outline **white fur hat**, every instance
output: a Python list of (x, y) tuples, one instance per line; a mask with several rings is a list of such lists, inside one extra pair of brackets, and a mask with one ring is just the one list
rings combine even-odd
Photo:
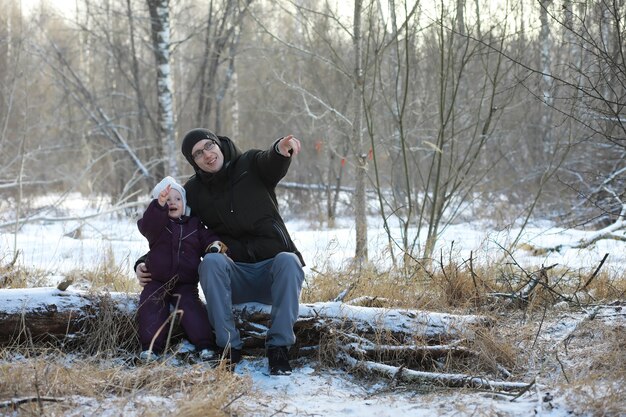
[(186, 216), (190, 214), (190, 210), (187, 206), (186, 196), (186, 192), (183, 186), (178, 183), (172, 176), (167, 176), (157, 184), (152, 191), (151, 196), (154, 199), (158, 198), (159, 194), (169, 185), (171, 186), (171, 189), (177, 190), (181, 194), (183, 206), (183, 212)]

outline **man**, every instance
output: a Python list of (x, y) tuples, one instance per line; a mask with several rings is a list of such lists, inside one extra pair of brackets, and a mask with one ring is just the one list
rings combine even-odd
[[(217, 234), (229, 249), (230, 258), (220, 254), (206, 254), (199, 268), (200, 283), (205, 295), (209, 320), (215, 332), (218, 348), (230, 353), (230, 360), (233, 367), (241, 358), (242, 341), (236, 328), (232, 311), (232, 303), (257, 302), (271, 304), (271, 326), (267, 333), (266, 350), (270, 375), (287, 375), (291, 373), (287, 350), (296, 342), (293, 327), (299, 312), (299, 298), (304, 278), (302, 257), (293, 242), (278, 211), (275, 187), (288, 171), (292, 157), (300, 152), (300, 141), (291, 135), (279, 139), (267, 150), (250, 150), (242, 153), (229, 138), (216, 135), (207, 129), (194, 129), (186, 133), (182, 143), (182, 153), (197, 173), (185, 184), (188, 205), (192, 213)], [(136, 272), (141, 285), (149, 282), (150, 276), (143, 263), (137, 263)]]

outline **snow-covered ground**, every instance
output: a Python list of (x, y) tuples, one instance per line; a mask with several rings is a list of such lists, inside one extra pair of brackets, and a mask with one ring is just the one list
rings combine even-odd
[[(565, 397), (553, 397), (545, 389), (540, 375), (534, 388), (517, 399), (491, 393), (463, 390), (422, 392), (397, 386), (390, 381), (373, 381), (370, 385), (340, 369), (326, 369), (311, 361), (299, 358), (291, 377), (271, 377), (266, 375), (264, 359), (246, 357), (235, 373), (252, 381), (252, 394), (238, 399), (250, 415), (363, 416), (389, 417), (420, 416), (523, 416), (535, 415), (555, 417), (593, 414), (581, 413), (566, 402)], [(73, 217), (103, 210), (78, 198), (69, 198), (55, 208), (56, 214), (42, 214), (47, 220), (22, 225), (16, 233), (9, 227), (0, 231), (0, 263), (5, 264), (12, 259), (15, 250), (19, 250), (18, 263), (31, 268), (37, 268), (48, 273), (48, 282), (53, 285), (72, 270), (92, 270), (103, 264), (113, 265), (126, 273), (132, 279), (132, 266), (136, 258), (147, 250), (147, 242), (137, 231), (135, 218), (111, 214), (80, 220), (53, 221), (54, 216)], [(352, 256), (354, 248), (354, 222), (346, 218), (334, 229), (316, 228), (303, 221), (290, 221), (287, 226), (308, 264), (305, 272), (331, 265), (339, 266)], [(453, 225), (446, 229), (439, 244), (444, 253), (452, 248), (454, 255), (468, 260), (471, 251), (477, 262), (490, 262), (503, 257), (503, 249), (518, 232), (514, 228), (494, 232), (478, 222), (474, 224)], [(610, 254), (602, 268), (620, 274), (626, 267), (626, 242), (601, 241), (590, 248), (583, 250), (565, 250), (534, 258), (529, 252), (517, 251), (513, 254), (518, 263), (530, 266), (559, 264), (592, 272), (606, 253)], [(559, 229), (546, 223), (526, 228), (521, 242), (540, 247), (571, 243), (585, 237), (585, 232)], [(377, 220), (371, 219), (369, 233), (369, 251), (374, 260), (383, 264), (388, 262), (379, 248), (386, 246), (387, 238)], [(567, 320), (546, 329), (542, 337), (552, 338), (556, 341), (582, 318), (582, 314), (569, 314)], [(113, 408), (109, 414), (103, 411), (109, 407), (87, 401), (77, 406), (67, 415), (119, 415), (120, 410)], [(154, 407), (162, 407), (165, 415), (172, 412), (168, 398), (161, 398)], [(140, 415), (131, 405), (126, 404), (123, 415)], [(66, 236), (80, 227), (80, 239)]]
[[(48, 203), (43, 196), (39, 204), (43, 205), (54, 204), (52, 211), (38, 214), (44, 220), (22, 225), (16, 234), (11, 226), (0, 229), (0, 259), (11, 259), (16, 249), (20, 251), (19, 260), (23, 265), (61, 274), (77, 269), (93, 269), (98, 265), (113, 265), (130, 275), (136, 259), (148, 249), (147, 243), (137, 230), (136, 220), (142, 210), (135, 210), (127, 216), (116, 213), (76, 220), (57, 221), (52, 219), (92, 215), (107, 210), (101, 203), (86, 202), (78, 195), (65, 198), (61, 203), (56, 203), (53, 196)], [(331, 229), (317, 226), (301, 220), (287, 221), (288, 229), (307, 263), (306, 271), (331, 266), (340, 267), (354, 255), (355, 228), (353, 219), (346, 218), (336, 221), (337, 226)], [(479, 221), (453, 225), (445, 229), (438, 243), (436, 254), (443, 253), (446, 258), (451, 251), (454, 258), (468, 260), (471, 252), (475, 263), (490, 263), (506, 257), (504, 250), (519, 233), (519, 228), (512, 227), (501, 230), (494, 230)], [(565, 249), (540, 256), (533, 256), (529, 251), (517, 250), (512, 252), (515, 261), (524, 266), (534, 266), (560, 264), (572, 269), (593, 269), (608, 252), (608, 257), (603, 266), (604, 271), (622, 272), (626, 270), (626, 243), (613, 240), (602, 240), (587, 249)], [(591, 233), (577, 230), (556, 227), (546, 222), (525, 227), (518, 245), (527, 244), (537, 248), (571, 245)], [(371, 260), (382, 265), (389, 265), (389, 254), (383, 250), (388, 244), (388, 239), (379, 218), (370, 218), (368, 226), (368, 248)], [(70, 237), (70, 235), (80, 227), (80, 239)], [(8, 207), (1, 207), (7, 221)], [(399, 230), (395, 229), (393, 236), (399, 240)]]

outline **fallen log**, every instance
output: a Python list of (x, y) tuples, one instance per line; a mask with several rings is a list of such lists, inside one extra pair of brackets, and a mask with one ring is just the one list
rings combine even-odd
[(84, 317), (90, 314), (89, 308), (92, 303), (86, 295), (76, 292), (65, 292), (52, 288), (31, 288), (29, 289), (6, 289), (0, 290), (0, 345), (5, 345), (26, 340), (36, 342), (73, 334), (81, 330)]
[[(0, 345), (5, 346), (12, 343), (67, 342), (79, 343), (86, 338), (93, 338), (93, 332), (114, 329), (118, 333), (118, 337), (127, 341), (135, 335), (134, 320), (139, 294), (131, 293), (96, 293), (70, 289), (63, 291), (52, 287), (48, 288), (0, 289)], [(384, 344), (410, 344), (417, 340), (424, 344), (439, 344), (450, 340), (473, 339), (473, 328), (493, 325), (492, 320), (483, 316), (447, 314), (414, 310), (362, 307), (336, 302), (322, 302), (309, 304), (301, 304), (298, 318), (294, 328), (298, 338), (297, 348), (305, 349), (319, 344), (321, 332), (326, 328), (345, 330)], [(242, 335), (246, 348), (263, 348), (265, 335), (270, 323), (271, 306), (256, 303), (248, 303), (234, 306), (237, 325)], [(111, 338), (111, 334), (104, 334), (104, 338)]]
[[(319, 345), (330, 347), (329, 353), (337, 346), (335, 362), (343, 363), (354, 369), (365, 369), (370, 373), (389, 376), (400, 380), (453, 387), (471, 387), (510, 391), (522, 389), (527, 384), (502, 382), (460, 374), (428, 372), (408, 368), (425, 365), (432, 368), (433, 361), (450, 358), (478, 358), (479, 353), (464, 345), (475, 337), (474, 331), (494, 324), (490, 318), (473, 315), (458, 315), (403, 309), (388, 309), (377, 307), (363, 307), (340, 302), (302, 303), (294, 328), (298, 340), (290, 353), (294, 356), (304, 356), (308, 353), (319, 351)], [(108, 352), (117, 355), (139, 350), (135, 319), (139, 295), (132, 293), (95, 293), (75, 290), (64, 285), (65, 291), (58, 288), (0, 289), (0, 346), (14, 345), (20, 347), (26, 342), (28, 347), (53, 342), (55, 346), (92, 353)], [(271, 316), (271, 306), (255, 303), (234, 305), (235, 319), (243, 339), (245, 353), (255, 355), (262, 351)], [(172, 340), (182, 334), (179, 328), (172, 333)], [(400, 364), (392, 366), (381, 362)]]

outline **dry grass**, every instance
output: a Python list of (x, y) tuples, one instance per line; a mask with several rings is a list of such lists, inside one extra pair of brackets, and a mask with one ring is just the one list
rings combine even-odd
[(347, 290), (348, 292), (344, 300), (354, 299), (363, 296), (370, 296), (378, 298), (385, 307), (413, 307), (420, 302), (419, 286), (412, 280), (407, 279), (394, 271), (383, 271), (373, 268), (360, 270), (350, 269), (343, 271), (330, 269), (319, 273), (310, 280), (309, 285), (304, 288), (302, 294), (302, 302), (308, 302), (331, 301), (335, 299), (343, 292)]
[[(134, 366), (134, 354), (139, 351), (134, 310), (128, 311), (117, 303), (108, 292), (93, 289), (91, 311), (82, 325), (82, 332), (74, 338), (69, 338), (54, 347), (43, 346), (28, 339), (0, 349), (0, 404), (14, 398), (28, 398), (32, 401), (18, 406), (15, 410), (15, 416), (41, 415), (58, 416), (98, 415), (113, 410), (121, 415), (128, 414), (150, 416), (173, 414), (184, 416), (224, 416), (237, 415), (244, 407), (236, 401), (250, 389), (249, 378), (243, 378), (221, 368), (212, 369), (206, 364), (176, 366), (168, 361), (138, 366)], [(0, 408), (0, 415), (12, 407)]]
[[(623, 277), (616, 276), (606, 272), (602, 272), (593, 279), (587, 287), (577, 293), (577, 297), (584, 297), (585, 293), (590, 297), (579, 300), (583, 303), (588, 300), (591, 302), (600, 302), (604, 300), (622, 300), (626, 298), (626, 279)], [(586, 276), (581, 276), (581, 281), (584, 279), (590, 279)]]
[(94, 270), (85, 271), (75, 270), (68, 273), (67, 278), (77, 283), (84, 282), (91, 288), (95, 290), (102, 289), (118, 292), (136, 292), (140, 290), (137, 281), (133, 276), (129, 276), (127, 272), (123, 269), (121, 265), (115, 258), (112, 248), (109, 245), (103, 254), (103, 258)]
[[(115, 258), (111, 246), (103, 254), (101, 262), (92, 270), (72, 270), (65, 274), (66, 280), (78, 286), (98, 290), (105, 290), (117, 292), (138, 292), (140, 288), (135, 278), (129, 275)], [(10, 259), (6, 258), (0, 258), (0, 288), (26, 288), (50, 286), (49, 278), (54, 272), (42, 270), (37, 268), (27, 267), (16, 262), (17, 258)]]
[[(578, 353), (584, 360), (570, 365), (568, 373), (572, 380), (581, 380), (590, 377), (597, 379), (604, 375), (611, 374), (626, 382), (626, 329), (623, 324), (593, 320), (583, 323), (562, 346), (565, 354)], [(626, 386), (622, 384), (625, 391)]]
[(130, 311), (120, 310), (120, 308), (108, 293), (97, 293), (93, 296), (97, 301), (93, 304), (94, 314), (88, 317), (84, 325), (85, 330), (87, 334), (81, 342), (80, 351), (94, 355), (115, 356), (121, 351), (133, 352), (139, 349), (139, 343), (136, 326), (136, 312)]
[[(595, 273), (594, 269), (583, 271), (573, 271), (563, 268), (548, 269), (532, 295), (526, 302), (512, 302), (508, 298), (494, 297), (493, 293), (512, 293), (521, 290), (531, 279), (540, 279), (542, 267), (523, 269), (513, 263), (475, 268), (466, 262), (456, 262), (450, 259), (448, 264), (430, 264), (431, 270), (402, 271), (367, 269), (359, 273), (353, 270), (341, 271), (321, 271), (311, 280), (311, 285), (304, 290), (303, 301), (308, 302), (332, 300), (345, 289), (349, 290), (345, 300), (365, 298), (378, 300), (378, 307), (396, 307), (468, 314), (484, 314), (496, 319), (495, 327), (477, 330), (473, 338), (464, 341), (462, 345), (475, 353), (467, 357), (451, 356), (433, 361), (423, 357), (384, 357), (379, 360), (410, 364), (413, 369), (432, 371), (461, 372), (474, 375), (491, 375), (495, 378), (501, 378), (508, 374), (510, 378), (529, 381), (542, 372), (560, 375), (567, 372), (559, 362), (548, 360), (554, 357), (548, 328), (559, 325), (563, 314), (584, 316), (581, 310), (593, 304), (625, 301), (626, 278), (605, 272)], [(595, 356), (589, 352), (571, 355), (574, 362), (582, 358), (598, 357), (575, 381), (564, 388), (568, 393), (581, 392), (577, 407), (591, 411), (592, 406), (605, 411), (607, 415), (620, 415), (610, 410), (624, 407), (617, 399), (624, 394), (625, 356), (613, 357), (613, 352), (626, 352), (624, 338), (609, 332), (596, 338), (614, 340), (612, 345), (603, 345), (587, 339), (587, 345), (596, 347)], [(336, 334), (326, 334), (320, 345), (320, 360), (333, 366), (337, 351), (349, 341)], [(596, 402), (584, 398), (595, 396), (597, 392), (584, 393), (596, 384), (596, 380), (604, 382), (600, 386), (606, 386), (606, 393), (596, 397)], [(376, 343), (390, 343), (385, 334), (379, 336)], [(414, 345), (426, 344), (425, 340), (413, 340)], [(595, 374), (588, 371), (592, 368), (598, 369)], [(616, 374), (615, 364), (619, 364)]]
[[(198, 365), (183, 367), (174, 367), (161, 363), (137, 367), (112, 366), (110, 361), (102, 362), (89, 357), (79, 357), (55, 351), (46, 352), (34, 357), (17, 359), (5, 351), (0, 366), (1, 383), (0, 388), (0, 398), (49, 397), (63, 399), (58, 402), (36, 402), (20, 406), (20, 415), (41, 414), (52, 416), (79, 415), (83, 413), (96, 416), (100, 408), (113, 406), (117, 409), (131, 411), (137, 415), (154, 416), (169, 412), (184, 416), (230, 416), (237, 408), (236, 400), (250, 388), (249, 380), (228, 372), (210, 369)], [(156, 397), (163, 399), (157, 408), (154, 403)]]
[(0, 288), (23, 288), (41, 286), (46, 285), (46, 280), (49, 274), (44, 271), (39, 269), (26, 267), (16, 262), (16, 259), (0, 259)]
[(486, 372), (495, 375), (499, 375), (501, 368), (507, 369), (513, 373), (518, 366), (519, 349), (514, 344), (512, 339), (502, 339), (499, 328), (495, 327), (476, 330), (476, 337), (471, 341), (470, 347), (480, 355), (476, 358), (472, 358), (468, 363), (468, 373), (477, 372)]
[(593, 276), (594, 271), (573, 271), (563, 268), (546, 269), (547, 282), (540, 279), (541, 266), (523, 269), (513, 263), (474, 267), (466, 261), (457, 262), (450, 258), (447, 263), (432, 263), (428, 272), (421, 265), (410, 271), (393, 269), (381, 270), (370, 266), (360, 270), (350, 269), (317, 271), (303, 291), (302, 302), (330, 301), (346, 290), (345, 301), (362, 297), (377, 299), (381, 307), (398, 307), (451, 312), (490, 311), (505, 303), (494, 301), (493, 293), (513, 293), (519, 290), (531, 280), (537, 279), (541, 281), (533, 295), (524, 306), (530, 310), (552, 306), (564, 300), (573, 304), (583, 305), (614, 300), (626, 299), (626, 278), (605, 271)]

